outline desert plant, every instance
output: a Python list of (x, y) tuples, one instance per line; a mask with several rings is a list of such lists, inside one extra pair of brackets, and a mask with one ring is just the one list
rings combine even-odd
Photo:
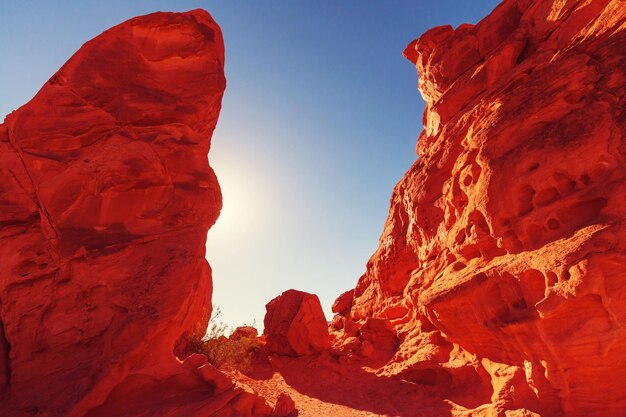
[(246, 337), (236, 340), (229, 339), (223, 336), (217, 339), (210, 339), (203, 341), (201, 348), (201, 352), (207, 356), (209, 362), (220, 369), (246, 371), (250, 370), (252, 363), (252, 357), (259, 344), (256, 338)]
[(208, 357), (208, 362), (220, 369), (245, 371), (249, 370), (252, 364), (252, 357), (254, 353), (260, 346), (259, 341), (254, 337), (245, 337), (235, 340), (226, 337), (226, 332), (230, 329), (228, 325), (219, 320), (221, 314), (221, 310), (219, 306), (214, 306), (212, 315), (204, 332), (198, 331), (191, 338), (188, 342), (193, 352), (203, 354)]
[(225, 335), (228, 330), (229, 326), (223, 322), (219, 320), (222, 312), (220, 307), (214, 305), (212, 314), (207, 327), (204, 334), (203, 339), (208, 340), (217, 339)]

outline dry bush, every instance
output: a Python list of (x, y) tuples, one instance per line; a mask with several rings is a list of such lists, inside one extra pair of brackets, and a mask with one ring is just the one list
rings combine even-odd
[(259, 343), (256, 338), (245, 337), (237, 340), (232, 340), (225, 337), (215, 339), (209, 339), (202, 342), (199, 353), (205, 354), (209, 362), (220, 369), (247, 371), (251, 369), (252, 363), (252, 357), (254, 353), (259, 347)]
[(201, 337), (202, 332), (195, 332), (188, 342), (190, 347), (193, 352), (203, 354), (208, 357), (208, 362), (220, 369), (227, 370), (249, 371), (252, 365), (252, 356), (260, 347), (259, 341), (253, 337), (246, 337), (236, 340), (230, 339), (224, 335), (228, 329), (228, 325), (220, 321), (219, 318), (221, 311), (219, 307), (215, 307), (207, 329)]

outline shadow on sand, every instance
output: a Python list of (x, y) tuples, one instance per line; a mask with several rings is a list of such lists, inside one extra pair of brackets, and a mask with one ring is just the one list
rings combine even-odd
[(355, 364), (339, 364), (329, 356), (296, 358), (282, 357), (272, 357), (270, 363), (258, 363), (252, 371), (246, 372), (247, 377), (257, 380), (269, 380), (275, 372), (279, 373), (288, 385), (300, 393), (323, 401), (377, 414), (400, 417), (428, 417), (449, 416), (454, 403), (466, 408), (474, 408), (490, 401), (490, 395), (481, 387), (476, 387), (476, 393), (458, 393), (437, 385), (425, 385), (406, 381), (396, 377), (379, 376)]

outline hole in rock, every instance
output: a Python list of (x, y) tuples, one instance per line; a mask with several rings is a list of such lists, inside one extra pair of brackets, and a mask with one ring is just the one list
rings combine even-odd
[(455, 271), (459, 271), (465, 268), (466, 268), (466, 264), (462, 262), (459, 261), (454, 263), (452, 269)]
[(517, 195), (517, 215), (520, 216), (527, 214), (533, 210), (533, 205), (532, 201), (535, 194), (535, 190), (529, 185), (525, 185), (518, 190)]
[(548, 228), (552, 230), (556, 230), (560, 228), (560, 223), (557, 219), (553, 218), (549, 218), (547, 222)]
[(485, 217), (483, 213), (479, 210), (475, 210), (469, 215), (468, 222), (468, 227), (471, 233), (472, 229), (478, 238), (481, 236), (490, 235), (491, 232), (489, 226)]
[(569, 281), (570, 277), (571, 279), (571, 274), (569, 270), (564, 270), (562, 277), (563, 281)]

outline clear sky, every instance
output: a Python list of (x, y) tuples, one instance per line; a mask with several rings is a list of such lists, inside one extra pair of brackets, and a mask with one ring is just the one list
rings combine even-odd
[(125, 19), (159, 10), (178, 11), (201, 8), (207, 9), (221, 26), (225, 39), (227, 89), (209, 160), (220, 180), (225, 203), (221, 218), (208, 235), (207, 256), (214, 272), (214, 303), (221, 307), (223, 320), (232, 325), (255, 322), (262, 327), (265, 303), (286, 289), (294, 288), (318, 294), (329, 320), (333, 298), (354, 286), (375, 249), (386, 217), (392, 189), (416, 158), (414, 148), (421, 126), (423, 103), (416, 89), (417, 80), (414, 67), (400, 55), (407, 44), (430, 27), (445, 24), (475, 23), (489, 13), (499, 2), (495, 0), (378, 0), (267, 0), (261, 1), (245, 0), (110, 0), (22, 1), (0, 0), (0, 119), (29, 100), (45, 82), (83, 43)]

